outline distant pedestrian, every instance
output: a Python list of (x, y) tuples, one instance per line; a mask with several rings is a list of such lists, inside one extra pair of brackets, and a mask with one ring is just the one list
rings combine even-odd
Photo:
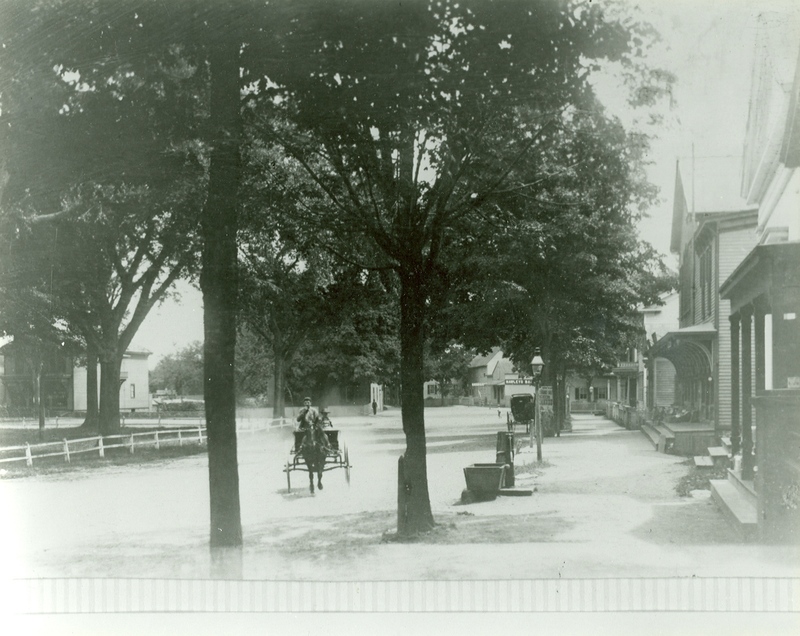
[(373, 413), (373, 415), (376, 415), (377, 413), (377, 407), (378, 405), (376, 401), (374, 399), (371, 404)]

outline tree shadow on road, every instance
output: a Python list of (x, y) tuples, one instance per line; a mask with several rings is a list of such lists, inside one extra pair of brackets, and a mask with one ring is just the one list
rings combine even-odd
[(704, 500), (688, 500), (666, 505), (653, 505), (653, 516), (645, 523), (633, 530), (631, 534), (639, 539), (658, 544), (673, 544), (682, 546), (693, 545), (726, 544), (745, 543), (710, 499)]

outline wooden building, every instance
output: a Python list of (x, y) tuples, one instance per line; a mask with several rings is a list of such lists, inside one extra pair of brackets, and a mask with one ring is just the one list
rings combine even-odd
[(686, 412), (681, 418), (683, 432), (695, 436), (698, 447), (729, 431), (731, 426), (730, 401), (730, 326), (728, 320), (729, 301), (719, 297), (719, 286), (735, 269), (755, 244), (755, 231), (757, 223), (757, 208), (740, 198), (735, 184), (739, 179), (741, 162), (715, 158), (695, 159), (689, 167), (691, 187), (688, 197), (681, 163), (677, 164), (673, 211), (671, 250), (679, 256), (679, 312), (678, 328), (667, 332), (650, 346), (648, 356), (652, 361), (662, 358), (670, 361), (674, 367), (674, 406)]
[(757, 536), (763, 540), (796, 543), (800, 527), (800, 48), (796, 35), (797, 23), (762, 21), (758, 32), (744, 156), (742, 195), (757, 208), (756, 244), (736, 268), (721, 280), (721, 296), (725, 300), (729, 326), (726, 372), (730, 374), (731, 393), (727, 396), (731, 421), (730, 437), (726, 444), (735, 461), (727, 480), (712, 481), (712, 494), (745, 534)]

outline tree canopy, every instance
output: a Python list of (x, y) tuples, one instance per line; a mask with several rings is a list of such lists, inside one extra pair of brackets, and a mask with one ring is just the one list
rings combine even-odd
[[(630, 207), (647, 202), (646, 187), (635, 173), (647, 141), (630, 137), (596, 103), (591, 78), (602, 65), (614, 63), (623, 75), (632, 105), (650, 106), (669, 85), (670, 77), (641, 61), (652, 29), (617, 5), (586, 0), (449, 0), (390, 3), (296, 0), (190, 3), (39, 0), (31, 5), (6, 3), (0, 33), (0, 68), (11, 80), (3, 85), (0, 140), (9, 158), (0, 166), (3, 214), (23, 229), (37, 220), (68, 218), (78, 251), (100, 255), (91, 268), (102, 273), (109, 299), (150, 298), (129, 316), (134, 326), (163, 283), (189, 265), (185, 240), (198, 237), (205, 318), (204, 373), (209, 441), (212, 545), (241, 545), (235, 426), (235, 357), (240, 271), (237, 257), (244, 186), (251, 180), (276, 176), (275, 163), (254, 167), (251, 147), (278, 158), (304, 179), (283, 181), (284, 192), (303, 191), (291, 204), (295, 227), (312, 231), (338, 263), (391, 278), (385, 288), (397, 289), (403, 426), (407, 444), (399, 477), (398, 532), (411, 535), (434, 525), (428, 492), (423, 394), (425, 344), (437, 313), (451, 306), (443, 283), (455, 280), (462, 305), (500, 292), (481, 286), (465, 269), (490, 253), (514, 254), (525, 273), (496, 279), (505, 303), (527, 294), (537, 329), (556, 326), (552, 342), (583, 326), (565, 319), (580, 313), (579, 304), (563, 292), (570, 286), (610, 312), (596, 333), (609, 333), (624, 317), (641, 286), (626, 279), (642, 262), (625, 228), (634, 221)], [(131, 333), (110, 328), (130, 305), (120, 302), (92, 321), (116, 340), (98, 342), (99, 352), (124, 344)], [(51, 187), (37, 188), (34, 177), (40, 157)], [(278, 244), (262, 257), (285, 254), (285, 227)], [(313, 256), (310, 242), (296, 242), (304, 260)], [(52, 156), (43, 156), (49, 135), (55, 140)], [(160, 263), (162, 279), (144, 264)], [(30, 103), (47, 105), (40, 111), (25, 107)], [(89, 263), (72, 255), (70, 263)]]
[[(372, 3), (296, 3), (275, 22), (268, 45), (277, 61), (259, 84), (253, 108), (262, 119), (265, 138), (305, 169), (331, 205), (303, 209), (303, 219), (341, 242), (360, 245), (359, 260), (364, 267), (392, 269), (400, 281), (400, 323), (403, 423), (407, 444), (400, 490), (408, 496), (398, 531), (414, 533), (433, 525), (428, 496), (422, 392), (425, 326), (433, 290), (447, 268), (471, 248), (478, 249), (489, 228), (502, 228), (536, 190), (535, 186), (576, 161), (562, 149), (580, 112), (596, 105), (589, 76), (601, 61), (617, 62), (632, 83), (631, 102), (651, 102), (670, 79), (638, 63), (642, 42), (653, 34), (647, 26), (590, 2), (542, 2), (413, 2), (376, 8)], [(605, 186), (604, 163), (596, 163), (591, 177), (596, 202), (605, 198), (605, 212), (621, 210), (630, 203), (630, 197)], [(591, 146), (592, 130), (588, 130), (583, 145)], [(620, 155), (618, 162), (637, 157)]]

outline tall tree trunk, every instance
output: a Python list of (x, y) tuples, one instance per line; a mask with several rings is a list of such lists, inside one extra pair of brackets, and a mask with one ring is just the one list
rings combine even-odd
[(402, 420), (407, 446), (403, 462), (403, 472), (397, 476), (402, 480), (398, 485), (398, 534), (409, 536), (431, 529), (435, 525), (431, 509), (428, 489), (424, 416), (424, 398), (423, 394), (424, 378), (423, 366), (425, 293), (420, 268), (401, 271), (401, 318), (400, 323)]
[(214, 134), (208, 197), (202, 214), (201, 229), (203, 240), (201, 283), (204, 302), (204, 391), (208, 437), (210, 512), (210, 547), (242, 546), (242, 538), (235, 413), (235, 376), (234, 371), (236, 332), (237, 287), (236, 268), (237, 194), (240, 175), (240, 160), (241, 128), (239, 82), (239, 43), (234, 34), (225, 31), (231, 7), (223, 5), (219, 14), (222, 18), (214, 27), (219, 30), (212, 35), (209, 57), (211, 72), (211, 114), (210, 129)]
[(98, 360), (96, 347), (90, 344), (87, 347), (87, 365), (86, 406), (86, 416), (82, 426), (91, 430), (96, 430), (98, 427), (99, 414), (98, 407), (98, 375), (97, 370)]
[(120, 402), (121, 356), (112, 355), (100, 355), (100, 390), (99, 413), (99, 431), (101, 435), (111, 435), (120, 433)]

